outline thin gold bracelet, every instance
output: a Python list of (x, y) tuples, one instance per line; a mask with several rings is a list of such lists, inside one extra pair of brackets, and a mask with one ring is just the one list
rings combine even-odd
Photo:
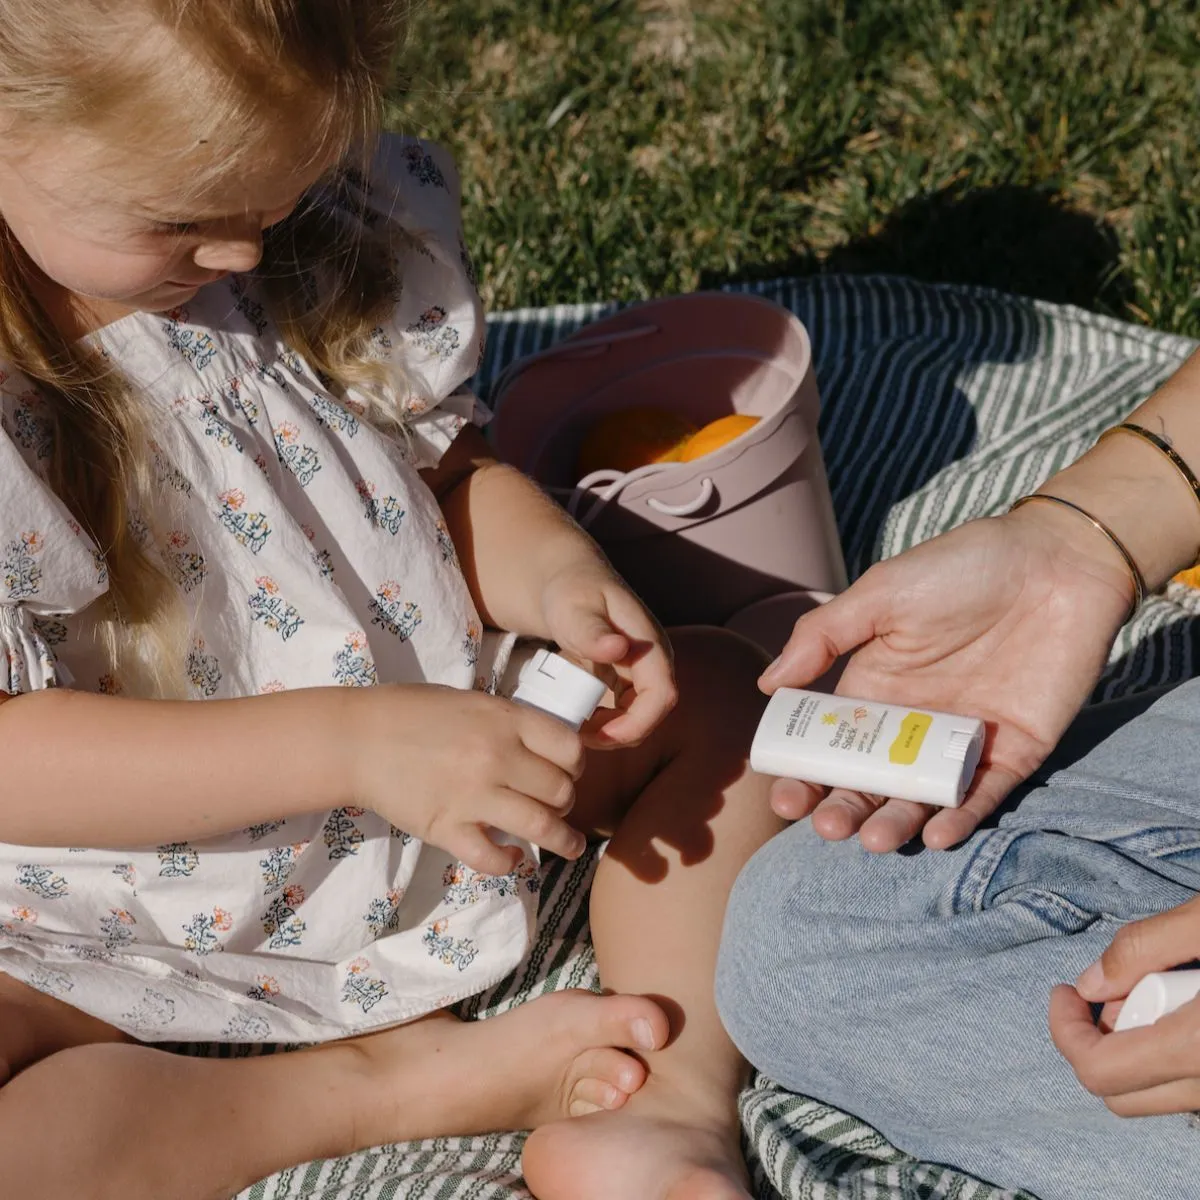
[(1125, 422), (1105, 430), (1097, 440), (1097, 445), (1107, 437), (1119, 432), (1124, 432), (1132, 434), (1147, 442), (1165, 456), (1187, 485), (1200, 506), (1200, 481), (1184, 460), (1164, 438), (1141, 426), (1131, 422)]
[(1128, 570), (1134, 585), (1135, 594), (1134, 599), (1126, 619), (1126, 624), (1138, 612), (1145, 600), (1147, 590), (1144, 577), (1131, 554), (1117, 536), (1102, 522), (1077, 504), (1057, 496), (1044, 493), (1033, 493), (1019, 499), (1011, 505), (1009, 511), (1013, 512), (1024, 505), (1037, 500), (1048, 501), (1065, 507), (1080, 515), (1109, 540), (1121, 556)]

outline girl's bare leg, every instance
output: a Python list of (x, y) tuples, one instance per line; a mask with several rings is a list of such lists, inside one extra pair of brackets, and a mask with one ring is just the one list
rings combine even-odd
[(386, 1031), (291, 1053), (227, 1060), (187, 1058), (129, 1042), (117, 1030), (0, 975), (0, 1080), (0, 1149), (4, 1196), (35, 1196), (55, 1200), (224, 1200), (279, 1169), (395, 1141), (530, 1128), (577, 1112), (621, 1106), (646, 1077), (641, 1062), (616, 1047), (637, 1048), (647, 1040), (661, 1046), (667, 1037), (667, 1019), (656, 1005), (637, 997), (600, 997), (577, 991), (552, 994), (485, 1021), (461, 1022), (445, 1013)]
[(589, 765), (571, 821), (602, 834), (617, 830), (597, 871), (591, 907), (592, 931), (602, 983), (607, 989), (651, 996), (663, 1005), (671, 1019), (672, 1039), (665, 1048), (644, 1056), (651, 1073), (646, 1086), (621, 1109), (543, 1126), (528, 1140), (523, 1161), (527, 1182), (539, 1200), (604, 1200), (615, 1195), (645, 1200), (743, 1200), (750, 1196), (740, 1146), (735, 1099), (747, 1080), (748, 1069), (721, 1026), (714, 1002), (715, 966), (727, 900), (737, 872), (756, 849), (784, 827), (768, 806), (768, 781), (750, 772), (746, 758), (764, 703), (755, 683), (766, 662), (750, 644), (713, 630), (687, 630), (674, 635), (681, 703), (651, 742), (632, 750), (597, 754)]

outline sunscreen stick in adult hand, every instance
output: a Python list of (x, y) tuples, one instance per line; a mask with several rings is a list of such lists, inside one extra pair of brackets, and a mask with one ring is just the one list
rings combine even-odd
[(1152, 1025), (1162, 1017), (1176, 1010), (1192, 1000), (1200, 993), (1200, 970), (1184, 970), (1151, 974), (1143, 978), (1133, 989), (1123, 1004), (1114, 1026), (1114, 1033)]
[(751, 766), (758, 773), (944, 807), (959, 807), (963, 802), (983, 749), (984, 723), (978, 719), (784, 687), (773, 695), (762, 718), (751, 748)]

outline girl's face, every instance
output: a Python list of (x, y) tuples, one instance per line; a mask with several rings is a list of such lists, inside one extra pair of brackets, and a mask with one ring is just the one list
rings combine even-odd
[(116, 182), (116, 172), (107, 169), (100, 178), (87, 168), (97, 160), (80, 145), (60, 142), (12, 158), (0, 141), (0, 213), (35, 264), (52, 283), (86, 301), (99, 301), (102, 307), (164, 312), (188, 300), (200, 287), (228, 273), (251, 271), (262, 258), (262, 231), (290, 214), (306, 191), (335, 164), (327, 158), (298, 171), (267, 155), (249, 172), (221, 182), (195, 211), (178, 211), (166, 188), (156, 188), (156, 195), (137, 194)]

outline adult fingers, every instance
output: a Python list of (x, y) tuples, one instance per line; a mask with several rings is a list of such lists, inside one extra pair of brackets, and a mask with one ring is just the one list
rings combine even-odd
[(1122, 927), (1100, 959), (1081, 975), (1076, 986), (1088, 1001), (1099, 1002), (1126, 997), (1144, 975), (1175, 967), (1200, 955), (1200, 897), (1178, 907)]

